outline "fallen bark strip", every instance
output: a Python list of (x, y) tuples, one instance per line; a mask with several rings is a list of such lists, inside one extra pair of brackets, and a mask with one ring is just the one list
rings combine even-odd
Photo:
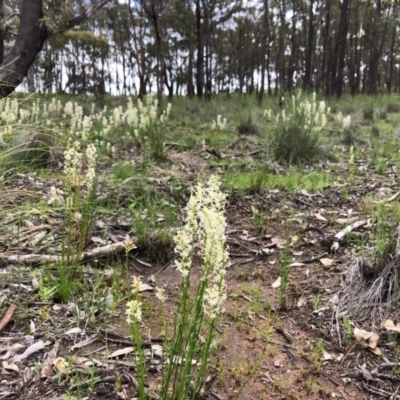
[[(28, 266), (33, 266), (42, 265), (48, 263), (57, 263), (62, 261), (62, 255), (27, 254), (29, 255), (8, 255), (0, 252), (0, 266), (5, 266), (11, 264), (22, 264)], [(80, 262), (84, 262), (89, 260), (96, 259), (112, 255), (121, 253), (126, 251), (126, 242), (119, 242), (108, 245), (83, 252), (78, 260)]]

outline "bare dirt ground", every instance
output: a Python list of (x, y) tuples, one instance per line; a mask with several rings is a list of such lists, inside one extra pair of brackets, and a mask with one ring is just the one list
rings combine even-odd
[[(335, 297), (342, 287), (350, 266), (361, 253), (360, 240), (366, 250), (371, 244), (372, 220), (354, 231), (358, 241), (347, 236), (340, 240), (338, 250), (332, 251), (335, 235), (356, 221), (368, 220), (363, 204), (366, 195), (390, 198), (396, 191), (395, 173), (382, 178), (366, 168), (364, 174), (352, 175), (345, 165), (332, 172), (337, 178), (336, 185), (310, 193), (305, 190), (264, 189), (256, 193), (233, 191), (230, 195), (226, 213), (228, 220), (227, 234), (231, 265), (227, 274), (228, 299), (218, 329), (219, 344), (205, 390), (204, 399), (326, 399), (331, 398), (356, 399), (397, 398), (400, 378), (397, 372), (398, 344), (396, 334), (391, 337), (378, 326), (373, 326), (368, 320), (346, 327), (333, 316), (336, 308)], [(37, 272), (38, 268), (21, 268), (16, 263), (2, 266), (0, 285), (0, 309), (2, 317), (12, 303), (17, 307), (13, 318), (0, 333), (0, 399), (135, 399), (135, 372), (132, 354), (133, 349), (125, 319), (123, 297), (116, 297), (113, 306), (109, 306), (110, 294), (118, 292), (115, 282), (119, 285), (120, 295), (129, 285), (129, 276), (140, 275), (152, 288), (156, 284), (165, 288), (170, 299), (165, 316), (172, 320), (175, 303), (179, 297), (179, 276), (173, 266), (173, 259), (161, 261), (160, 248), (149, 246), (154, 255), (141, 248), (129, 257), (129, 270), (123, 270), (121, 279), (107, 278), (107, 271), (112, 270), (118, 256), (86, 265), (83, 275), (89, 290), (65, 304), (53, 298), (43, 301), (38, 296)], [(37, 206), (22, 218), (17, 242), (14, 229), (0, 239), (3, 254), (51, 253), (51, 243), (59, 240), (56, 229), (62, 218), (61, 214), (44, 212)], [(161, 379), (162, 361), (159, 348), (163, 343), (160, 305), (155, 300), (153, 290), (143, 293), (148, 308), (144, 313), (147, 329), (144, 338), (147, 350), (149, 388), (155, 390)], [(112, 209), (100, 216), (93, 230), (89, 249), (123, 240), (131, 228), (129, 218)], [(34, 174), (22, 174), (11, 182), (21, 188), (21, 196), (11, 200), (16, 203), (23, 200), (22, 191), (41, 193), (58, 179), (50, 182)], [(380, 335), (380, 356), (375, 355), (364, 341), (357, 341), (352, 333), (356, 326)], [(117, 191), (105, 184), (99, 188), (106, 201), (117, 196), (121, 205), (129, 195), (127, 183)], [(286, 290), (282, 290), (282, 271), (285, 254), (289, 259), (289, 270)], [(163, 179), (163, 171), (158, 168), (153, 185), (164, 191), (168, 186)], [(45, 231), (47, 240), (35, 242), (36, 234)], [(96, 274), (105, 274), (100, 285), (96, 286)], [(190, 169), (187, 165), (179, 172), (185, 176)], [(7, 215), (3, 222), (11, 221), (16, 215)], [(194, 181), (194, 175), (188, 174), (185, 180)], [(398, 315), (392, 315), (394, 324), (398, 324)], [(47, 274), (53, 274), (51, 264)]]

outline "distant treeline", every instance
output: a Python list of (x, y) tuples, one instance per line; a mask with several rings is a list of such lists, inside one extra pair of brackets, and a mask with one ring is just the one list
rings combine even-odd
[(394, 0), (255, 0), (251, 1), (231, 0), (115, 0), (102, 9), (90, 20), (86, 21), (77, 28), (50, 39), (31, 68), (26, 82), (29, 86), (45, 92), (91, 93), (100, 95), (108, 93), (144, 95), (151, 90), (161, 94), (206, 97), (222, 92), (256, 93), (261, 101), (263, 93), (278, 94), (289, 92), (297, 87), (339, 97), (345, 92), (353, 94), (362, 93), (371, 94), (400, 91), (400, 1)]

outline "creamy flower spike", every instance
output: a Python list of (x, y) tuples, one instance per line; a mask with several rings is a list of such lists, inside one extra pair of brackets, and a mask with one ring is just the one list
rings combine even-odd
[(343, 129), (348, 129), (350, 127), (351, 123), (351, 116), (349, 115), (344, 118), (343, 119), (342, 125)]
[[(80, 143), (76, 140), (64, 153), (65, 162), (64, 165), (64, 172), (66, 176), (66, 181), (68, 186), (71, 187), (86, 185), (86, 189), (90, 192), (93, 188), (95, 179), (96, 151), (94, 144), (89, 144), (86, 150), (85, 155), (81, 150)], [(87, 167), (84, 169), (84, 154), (87, 162)]]
[(165, 293), (165, 289), (157, 287), (156, 286), (156, 290), (155, 297), (159, 299), (161, 303), (164, 303), (167, 299), (167, 297)]
[(221, 114), (217, 115), (217, 119), (212, 121), (211, 125), (211, 129), (214, 129), (223, 130), (226, 128), (227, 124), (227, 120), (226, 118), (222, 118)]
[(144, 287), (144, 285), (140, 276), (139, 277), (135, 276), (134, 276), (133, 281), (131, 286), (132, 288), (133, 293), (138, 293), (142, 291)]
[(141, 302), (140, 302), (136, 300), (132, 300), (127, 303), (127, 308), (125, 312), (127, 317), (126, 320), (128, 324), (130, 324), (134, 322), (141, 322), (142, 318)]
[(206, 185), (198, 184), (188, 203), (187, 210), (186, 223), (183, 229), (179, 231), (175, 238), (176, 245), (175, 250), (180, 257), (176, 262), (176, 266), (183, 279), (187, 278), (191, 269), (194, 243), (198, 242), (200, 246), (200, 253), (203, 263), (203, 267), (201, 280), (208, 285), (203, 298), (203, 306), (205, 311), (211, 318), (215, 318), (222, 309), (222, 304), (226, 297), (225, 272), (229, 264), (225, 233), (226, 221), (223, 214), (226, 200), (226, 195), (220, 190), (221, 182), (217, 176), (212, 176)]

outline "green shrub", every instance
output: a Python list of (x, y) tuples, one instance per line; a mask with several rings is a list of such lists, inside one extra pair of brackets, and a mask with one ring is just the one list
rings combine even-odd
[(399, 113), (400, 111), (400, 104), (396, 102), (391, 102), (387, 104), (386, 108), (388, 113)]
[(374, 108), (372, 104), (369, 104), (364, 108), (363, 112), (363, 116), (364, 120), (371, 121), (375, 120), (374, 119)]

